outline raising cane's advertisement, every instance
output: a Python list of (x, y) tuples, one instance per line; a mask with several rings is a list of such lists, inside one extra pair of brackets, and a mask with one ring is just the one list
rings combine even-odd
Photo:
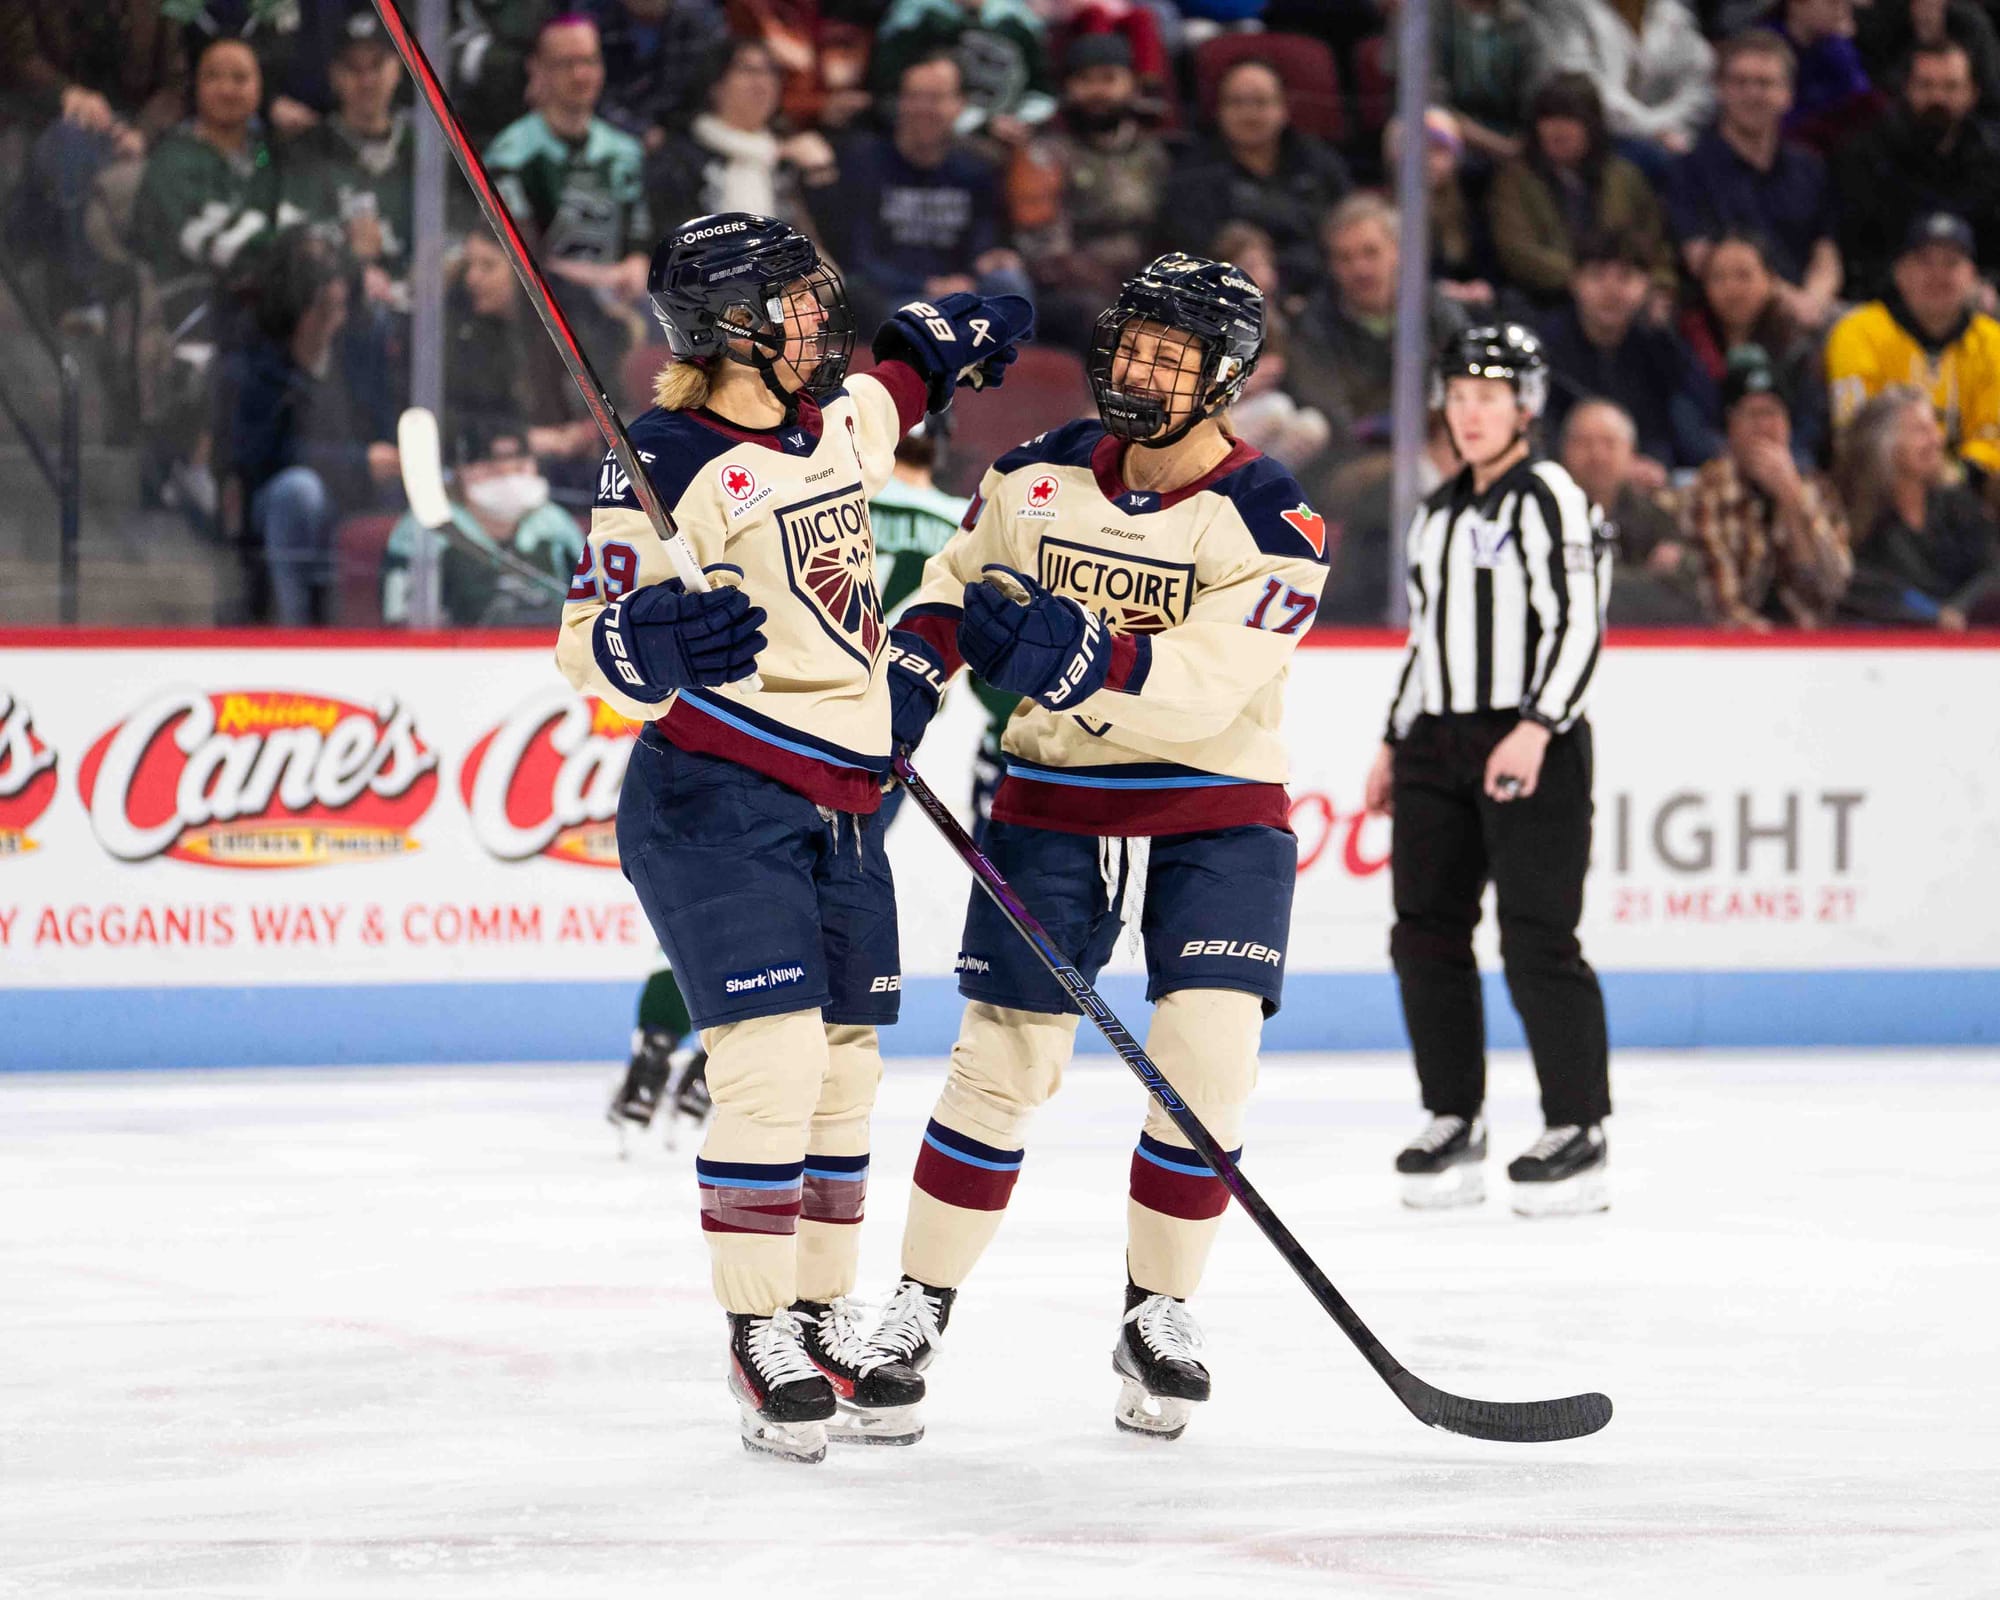
[[(559, 680), (545, 640), (511, 634), (492, 645), (416, 648), (379, 636), (316, 642), (0, 633), (0, 991), (243, 985), (637, 981), (655, 960), (655, 944), (617, 862), (616, 811), (638, 727)], [(1612, 642), (1594, 684), (1596, 831), (1583, 942), (1600, 969), (1660, 972), (1987, 968), (2000, 964), (2000, 770), (1982, 708), (2000, 703), (2000, 650), (1810, 644), (1800, 649)], [(1381, 637), (1298, 652), (1286, 702), (1299, 873), (1286, 966), (1290, 973), (1386, 973), (1391, 823), (1361, 813), (1361, 793), (1400, 655)], [(951, 972), (970, 882), (962, 865), (907, 807), (889, 842), (900, 883), (904, 972), (944, 980)], [(963, 813), (981, 716), (973, 697), (954, 690), (919, 754), (927, 780)], [(1215, 937), (1233, 937), (1225, 895), (1215, 904)], [(1490, 914), (1479, 935), (1487, 960), (1496, 955)]]

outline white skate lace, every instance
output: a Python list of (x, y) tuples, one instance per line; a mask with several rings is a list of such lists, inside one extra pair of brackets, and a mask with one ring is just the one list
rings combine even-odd
[(787, 1310), (780, 1310), (768, 1318), (752, 1322), (748, 1337), (749, 1355), (759, 1374), (774, 1388), (793, 1382), (816, 1379), (821, 1376), (803, 1347), (803, 1325)]
[(1412, 1140), (1409, 1148), (1429, 1153), (1439, 1150), (1467, 1126), (1466, 1120), (1455, 1115), (1435, 1116), (1427, 1127)]
[(863, 1375), (899, 1359), (894, 1355), (878, 1350), (862, 1329), (860, 1319), (860, 1304), (849, 1297), (836, 1297), (817, 1318), (821, 1346), (834, 1361)]
[(1164, 1360), (1191, 1360), (1204, 1343), (1201, 1332), (1184, 1303), (1169, 1296), (1157, 1294), (1148, 1297), (1126, 1314), (1123, 1321), (1135, 1324), (1138, 1336), (1156, 1356)]
[(920, 1284), (909, 1278), (900, 1282), (884, 1307), (882, 1319), (869, 1343), (878, 1364), (908, 1359), (926, 1344), (937, 1345), (942, 1337), (936, 1306)]
[(1543, 1161), (1553, 1156), (1578, 1135), (1580, 1128), (1574, 1124), (1549, 1128), (1524, 1154), (1521, 1159)]

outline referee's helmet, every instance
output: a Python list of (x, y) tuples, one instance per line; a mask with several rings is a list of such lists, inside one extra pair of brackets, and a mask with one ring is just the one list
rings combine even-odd
[(1433, 411), (1443, 408), (1446, 381), (1454, 377), (1477, 377), (1503, 379), (1511, 384), (1522, 409), (1530, 419), (1540, 418), (1547, 402), (1550, 370), (1538, 336), (1517, 322), (1496, 325), (1480, 325), (1463, 330), (1448, 341), (1440, 353), (1432, 374), (1430, 404)]

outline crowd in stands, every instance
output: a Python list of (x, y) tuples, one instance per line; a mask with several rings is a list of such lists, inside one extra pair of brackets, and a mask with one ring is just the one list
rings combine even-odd
[[(2000, 0), (1436, 0), (1429, 108), (1414, 134), (1392, 119), (1399, 0), (456, 0), (443, 65), (459, 110), (600, 372), (625, 375), (663, 359), (643, 292), (649, 251), (663, 228), (714, 209), (767, 211), (809, 229), (844, 275), (863, 330), (901, 301), (973, 288), (1034, 298), (1042, 348), (1073, 362), (1120, 280), (1165, 247), (1230, 257), (1268, 293), (1271, 343), (1233, 425), (1295, 470), (1338, 533), (1322, 622), (1377, 621), (1390, 591), (1390, 386), (1403, 224), (1394, 185), (1403, 138), (1422, 137), (1433, 342), (1475, 321), (1513, 317), (1541, 332), (1555, 376), (1544, 440), (1602, 507), (1617, 559), (1613, 622), (1777, 629), (1884, 623), (1955, 629), (2000, 620), (1995, 511), (2000, 502)], [(371, 7), (348, 0), (0, 0), (0, 130), (12, 129), (4, 248), (41, 264), (47, 314), (86, 344), (130, 318), (133, 400), (153, 451), (148, 489), (238, 540), (262, 568), (257, 611), (285, 623), (354, 619), (331, 590), (335, 526), (400, 510), (394, 421), (407, 385), (415, 113), (403, 72)], [(601, 444), (568, 396), (560, 365), (455, 176), (446, 314), (446, 450), (466, 499), (465, 547), (561, 571), (560, 505), (585, 503)], [(492, 620), (502, 595), (459, 574), (446, 597), (455, 621)], [(399, 610), (410, 528), (389, 538), (379, 604)], [(1432, 485), (1456, 468), (1434, 425), (1419, 472)]]

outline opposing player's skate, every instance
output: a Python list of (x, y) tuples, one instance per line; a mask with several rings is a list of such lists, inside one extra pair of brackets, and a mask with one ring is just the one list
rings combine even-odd
[(1123, 1379), (1113, 1418), (1121, 1430), (1164, 1440), (1177, 1439), (1185, 1430), (1194, 1405), (1210, 1397), (1210, 1375), (1193, 1353), (1202, 1346), (1202, 1334), (1183, 1301), (1163, 1294), (1152, 1294), (1128, 1282), (1124, 1316), (1114, 1354), (1114, 1371)]
[(1508, 1165), (1515, 1213), (1530, 1217), (1582, 1214), (1605, 1211), (1609, 1205), (1607, 1173), (1608, 1149), (1601, 1126), (1551, 1126), (1528, 1150)]
[(623, 1080), (607, 1108), (606, 1118), (619, 1133), (621, 1159), (629, 1157), (664, 1106), (670, 1112), (663, 1125), (667, 1148), (677, 1145), (677, 1121), (686, 1117), (697, 1129), (706, 1119), (712, 1106), (705, 1081), (706, 1054), (695, 1044), (679, 1044), (675, 1035), (664, 1029), (644, 1029), (635, 1035), (633, 1052)]
[(768, 1316), (730, 1313), (731, 1392), (738, 1402), (742, 1441), (747, 1452), (807, 1463), (821, 1462), (827, 1449), (827, 1422), (835, 1416), (836, 1402), (832, 1387), (806, 1351), (803, 1324), (787, 1309)]
[(912, 1445), (924, 1436), (919, 1409), (925, 1393), (925, 1381), (913, 1368), (884, 1349), (877, 1349), (860, 1324), (854, 1303), (844, 1297), (825, 1303), (801, 1301), (792, 1306), (793, 1317), (801, 1323), (807, 1355), (833, 1388), (838, 1410), (826, 1429), (832, 1442), (892, 1445)]
[(1415, 1209), (1441, 1209), (1478, 1204), (1485, 1199), (1483, 1163), (1487, 1153), (1487, 1131), (1482, 1117), (1467, 1119), (1453, 1115), (1434, 1115), (1428, 1125), (1397, 1155), (1396, 1168), (1402, 1176), (1402, 1204)]

